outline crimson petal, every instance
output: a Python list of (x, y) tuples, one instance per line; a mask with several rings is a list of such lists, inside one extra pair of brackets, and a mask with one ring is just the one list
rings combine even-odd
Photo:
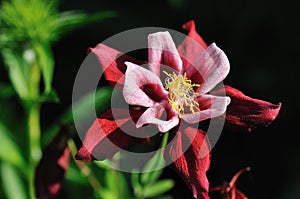
[(124, 79), (123, 77), (127, 67), (124, 63), (127, 61), (139, 64), (143, 63), (139, 61), (126, 55), (117, 50), (100, 43), (94, 48), (89, 48), (88, 50), (94, 54), (97, 58), (104, 72), (105, 77), (108, 82), (109, 82), (114, 86), (117, 84), (123, 85), (124, 83)]
[(247, 198), (240, 190), (236, 189), (236, 199), (247, 199)]
[(127, 134), (122, 129), (128, 129), (132, 130), (136, 129), (135, 123), (140, 116), (144, 111), (138, 110), (115, 109), (113, 110), (109, 110), (104, 113), (98, 118), (97, 118), (89, 129), (84, 140), (83, 145), (79, 150), (75, 156), (77, 160), (88, 162), (94, 159), (103, 160), (103, 159), (112, 158), (114, 154), (123, 149), (128, 148), (132, 144), (144, 141), (144, 139), (134, 137)]
[(196, 58), (200, 55), (203, 50), (207, 48), (207, 46), (203, 39), (202, 38), (197, 32), (195, 26), (195, 24), (193, 20), (191, 20), (183, 25), (183, 29), (189, 31), (187, 36), (183, 41), (178, 47), (178, 51), (182, 59), (184, 68), (185, 69), (184, 72), (190, 65), (190, 64), (194, 62)]
[(66, 130), (61, 130), (57, 135), (49, 144), (43, 151), (43, 155), (41, 160), (38, 165), (36, 170), (35, 179), (36, 197), (40, 199), (47, 199), (54, 198), (60, 188), (62, 182), (64, 178), (64, 175), (68, 168), (69, 164), (69, 160), (70, 152), (67, 146), (67, 142), (70, 137), (66, 134)]
[(202, 130), (191, 128), (193, 127), (186, 127), (188, 128), (179, 129), (176, 134), (172, 141), (172, 143), (167, 146), (164, 153), (164, 157), (167, 162), (173, 161), (172, 166), (176, 171), (184, 180), (188, 186), (192, 191), (195, 198), (202, 199), (209, 199), (208, 193), (209, 185), (206, 175), (207, 170), (209, 169), (210, 163), (209, 144), (204, 132)]
[(227, 108), (226, 117), (226, 124), (230, 127), (235, 130), (239, 130), (241, 129), (251, 131), (257, 127), (264, 126), (268, 126), (277, 116), (279, 112), (281, 107), (281, 102), (278, 105), (270, 103), (269, 102), (257, 99), (254, 99), (245, 95), (240, 91), (234, 88), (229, 86), (225, 86), (226, 95), (231, 98), (231, 102)]

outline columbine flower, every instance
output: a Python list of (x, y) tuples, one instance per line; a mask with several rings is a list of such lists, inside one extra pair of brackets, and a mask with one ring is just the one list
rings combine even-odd
[(211, 192), (219, 191), (222, 199), (247, 199), (247, 198), (241, 191), (236, 188), (236, 182), (240, 175), (246, 171), (250, 171), (250, 167), (246, 167), (238, 171), (233, 177), (229, 183), (227, 182), (226, 182), (221, 186), (217, 186), (210, 189), (210, 193)]
[[(191, 21), (182, 26), (190, 32), (177, 49), (169, 33), (165, 32), (160, 32), (149, 35), (148, 40), (149, 57), (148, 58), (148, 69), (141, 67), (139, 62), (105, 45), (101, 44), (90, 50), (98, 59), (103, 68), (106, 79), (113, 85), (122, 90), (125, 101), (130, 105), (129, 115), (128, 110), (118, 109), (110, 110), (101, 115), (93, 124), (87, 132), (83, 145), (76, 155), (77, 160), (88, 161), (93, 161), (92, 153), (97, 154), (97, 159), (111, 158), (118, 150), (109, 147), (107, 140), (122, 148), (126, 148), (133, 144), (140, 142), (145, 142), (145, 139), (132, 137), (121, 130), (123, 126), (129, 127), (138, 131), (141, 126), (148, 124), (155, 124), (161, 132), (169, 131), (173, 142), (164, 150), (164, 159), (173, 161), (173, 167), (185, 181), (192, 191), (195, 198), (208, 198), (208, 188), (209, 184), (206, 175), (210, 163), (209, 144), (204, 131), (193, 127), (192, 124), (215, 117), (225, 117), (228, 124), (236, 128), (240, 127), (250, 129), (259, 126), (265, 126), (275, 119), (280, 109), (280, 104), (276, 105), (263, 101), (250, 98), (233, 88), (226, 86), (227, 96), (221, 96), (218, 89), (211, 90), (226, 77), (229, 71), (229, 62), (223, 51), (214, 44), (207, 46), (195, 29), (195, 22)], [(232, 97), (226, 116), (224, 114), (230, 101)], [(116, 117), (112, 112), (118, 113)], [(130, 123), (132, 118), (134, 124)], [(183, 149), (188, 146), (187, 150)]]
[[(225, 112), (226, 108), (230, 101), (229, 97), (215, 96), (206, 94), (225, 78), (229, 71), (229, 63), (225, 54), (214, 44), (211, 45), (203, 52), (199, 56), (196, 64), (184, 68), (182, 62), (181, 58), (169, 33), (167, 32), (160, 32), (149, 35), (148, 39), (149, 51), (149, 70), (139, 66), (130, 62), (125, 62), (127, 69), (125, 73), (125, 79), (123, 93), (125, 100), (128, 104), (148, 107), (138, 120), (136, 126), (138, 128), (145, 124), (155, 124), (162, 133), (170, 130), (179, 124), (180, 119), (192, 124), (197, 123), (203, 120), (219, 116)], [(160, 70), (162, 64), (171, 67), (174, 71), (170, 73)], [(166, 120), (160, 119), (164, 111), (166, 112)], [(161, 81), (164, 80), (165, 86)], [(165, 77), (162, 77), (163, 73)]]

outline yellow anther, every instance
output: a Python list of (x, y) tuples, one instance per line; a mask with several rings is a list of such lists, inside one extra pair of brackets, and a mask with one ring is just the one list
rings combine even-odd
[(169, 91), (169, 93), (168, 100), (171, 105), (172, 109), (178, 112), (179, 112), (179, 117), (181, 117), (184, 112), (184, 107), (189, 107), (189, 111), (193, 113), (200, 110), (199, 108), (199, 104), (196, 99), (196, 98), (198, 94), (194, 91), (194, 87), (200, 87), (200, 84), (198, 84), (192, 83), (192, 81), (186, 77), (186, 72), (182, 75), (177, 75), (177, 74), (173, 72), (172, 74), (168, 73), (165, 71), (162, 72), (167, 76), (165, 80), (165, 89)]

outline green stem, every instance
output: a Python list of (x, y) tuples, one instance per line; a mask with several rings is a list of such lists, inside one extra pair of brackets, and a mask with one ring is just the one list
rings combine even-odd
[(29, 140), (29, 144), (30, 160), (31, 164), (36, 164), (40, 159), (41, 155), (41, 151), (40, 134), (41, 134), (40, 129), (40, 104), (38, 103), (36, 103), (31, 106), (30, 106), (28, 114), (28, 122)]
[(38, 60), (35, 60), (32, 64), (30, 72), (31, 72), (29, 80), (30, 101), (26, 104), (28, 116), (27, 115), (28, 123), (28, 129), (29, 163), (29, 174), (28, 178), (29, 188), (30, 199), (35, 199), (35, 187), (34, 183), (35, 173), (36, 167), (40, 160), (42, 151), (41, 144), (41, 137), (40, 116), (40, 112), (41, 102), (37, 101), (40, 95), (39, 89), (40, 77), (41, 76), (40, 71), (40, 66)]
[(77, 166), (82, 174), (87, 177), (91, 185), (95, 192), (95, 193), (99, 193), (97, 192), (102, 189), (102, 187), (100, 183), (94, 174), (90, 167), (89, 167), (85, 164), (81, 162), (79, 162), (74, 158), (77, 151), (76, 146), (74, 142), (74, 140), (70, 139), (68, 142), (68, 146), (70, 150), (74, 161)]
[(29, 185), (30, 197), (31, 199), (35, 199), (35, 189), (34, 182), (35, 170), (41, 156), (41, 150), (40, 133), (41, 135), (40, 128), (40, 103), (36, 102), (29, 106), (28, 111), (28, 130), (29, 146), (29, 165), (30, 171), (28, 177)]

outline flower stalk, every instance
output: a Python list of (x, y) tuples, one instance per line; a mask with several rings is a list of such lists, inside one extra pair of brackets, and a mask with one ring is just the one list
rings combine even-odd
[(29, 145), (30, 163), (33, 165), (35, 165), (39, 160), (41, 156), (41, 152), (40, 133), (41, 135), (40, 126), (40, 105), (39, 103), (35, 103), (29, 108), (28, 115), (28, 127)]
[[(40, 160), (42, 154), (41, 141), (40, 113), (41, 103), (40, 101), (34, 100), (34, 101), (30, 103), (27, 107), (27, 116), (28, 136), (29, 166), (29, 170), (30, 170), (28, 178), (29, 188), (29, 194), (32, 199), (36, 198), (35, 195), (35, 186), (34, 182), (35, 176), (35, 170)], [(41, 94), (39, 94), (39, 90), (40, 72), (38, 64), (33, 64), (32, 67), (32, 77), (30, 83), (30, 88), (31, 96), (37, 97)]]

